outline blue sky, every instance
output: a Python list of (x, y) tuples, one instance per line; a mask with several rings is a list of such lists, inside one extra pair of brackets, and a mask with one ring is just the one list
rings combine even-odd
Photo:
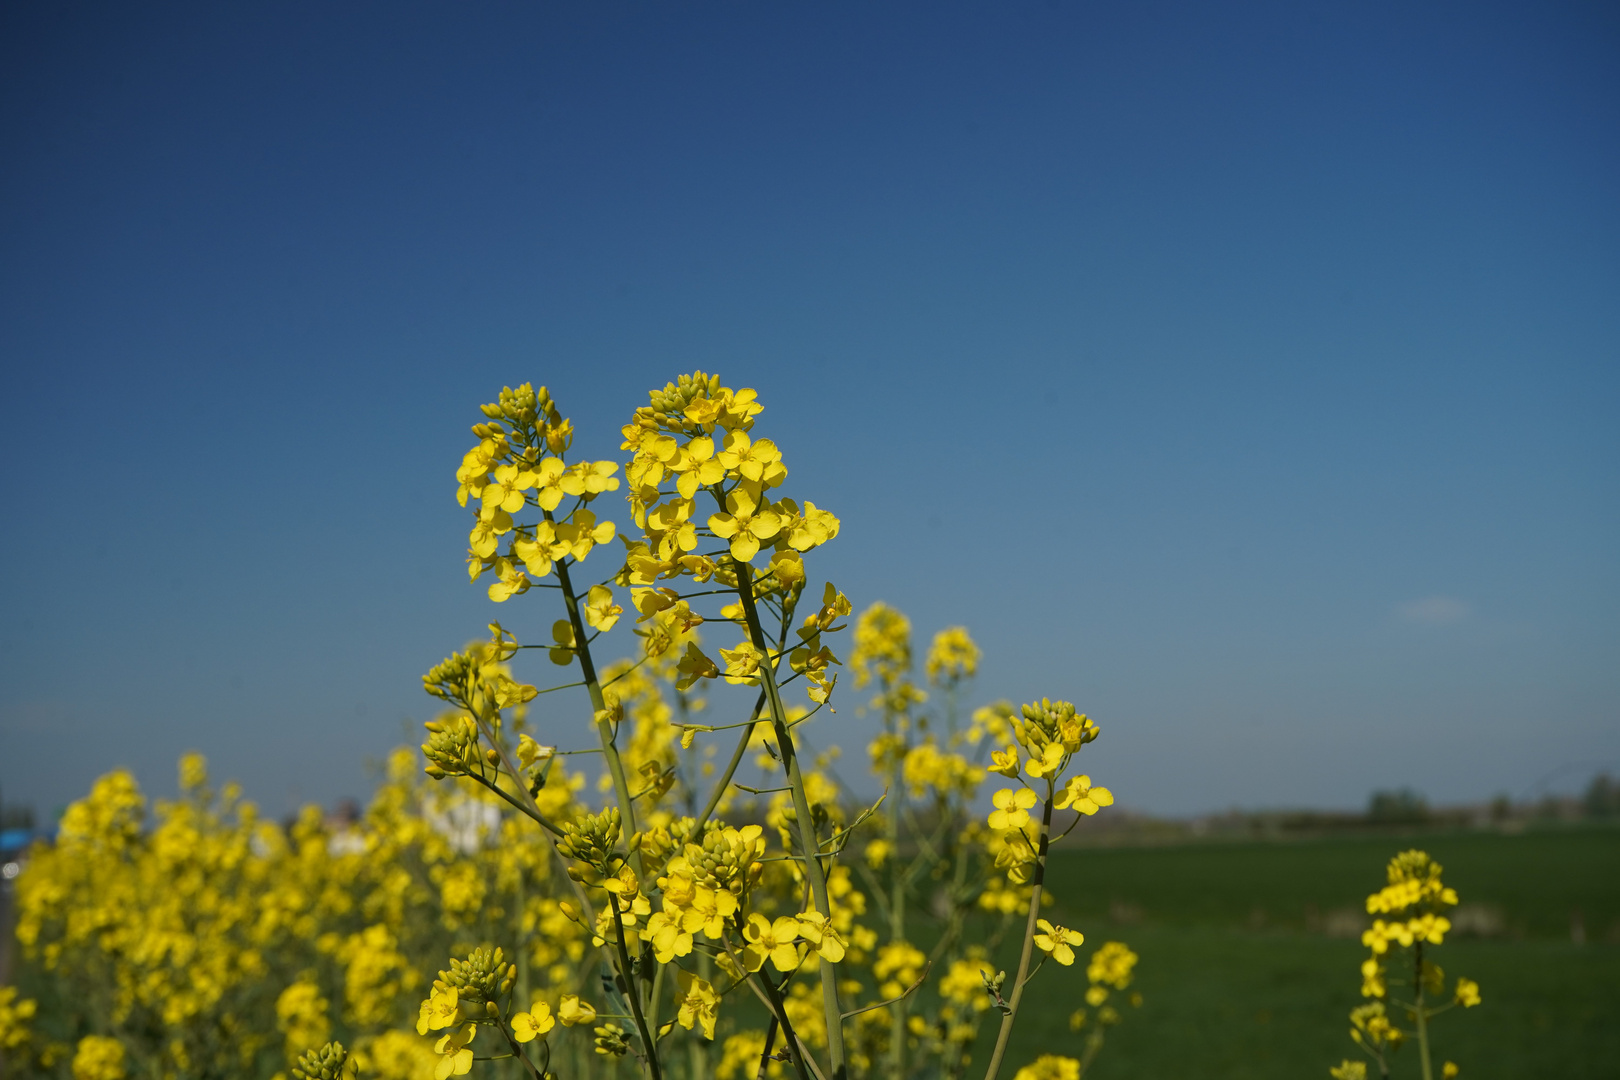
[[(1373, 788), (1407, 784), (1441, 802), (1528, 793), (1553, 769), (1569, 784), (1620, 762), (1620, 18), (1605, 4), (1062, 4), (1009, 4), (9, 5), (0, 16), (0, 486), (0, 794), (50, 809), (117, 764), (170, 792), (176, 754), (199, 748), (270, 811), (367, 792), (372, 761), (432, 711), (417, 676), (498, 614), (523, 635), (542, 638), (555, 615), (541, 602), (495, 610), (465, 578), (453, 475), (479, 403), (526, 379), (551, 386), (595, 455), (617, 455), (617, 428), (652, 386), (698, 367), (759, 390), (798, 493), (840, 513), (845, 532), (812, 566), (863, 604), (881, 598), (911, 613), (920, 633), (966, 622), (987, 652), (977, 698), (1070, 697), (1104, 726), (1089, 769), (1135, 809), (1181, 814), (1235, 805), (1360, 806)], [(855, 749), (863, 724), (847, 706), (816, 735)], [(587, 732), (566, 701), (548, 718), (564, 743)]]

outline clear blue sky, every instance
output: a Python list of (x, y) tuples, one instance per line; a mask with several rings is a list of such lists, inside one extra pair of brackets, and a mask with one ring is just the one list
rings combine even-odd
[[(965, 621), (987, 652), (977, 697), (1071, 697), (1104, 726), (1090, 769), (1134, 808), (1178, 814), (1236, 805), (1360, 806), (1372, 788), (1408, 784), (1440, 802), (1524, 792), (1561, 765), (1570, 784), (1620, 755), (1620, 15), (1607, 4), (1020, 4), (10, 4), (0, 14), (0, 792), (49, 810), (119, 763), (165, 793), (178, 752), (199, 748), (270, 811), (370, 790), (365, 767), (431, 711), (417, 676), (498, 613), (533, 638), (556, 616), (539, 603), (495, 609), (465, 577), (453, 475), (478, 403), (523, 380), (551, 385), (597, 455), (617, 454), (616, 430), (650, 387), (698, 366), (759, 390), (799, 492), (841, 514), (845, 532), (814, 566), (862, 604), (882, 598), (911, 613), (921, 633)], [(817, 736), (860, 744), (853, 708)], [(551, 721), (584, 742), (584, 720), (566, 709)]]

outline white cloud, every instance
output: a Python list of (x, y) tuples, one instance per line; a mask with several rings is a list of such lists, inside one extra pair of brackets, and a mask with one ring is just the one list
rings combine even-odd
[(1460, 622), (1471, 614), (1471, 607), (1464, 602), (1451, 597), (1431, 596), (1397, 606), (1397, 614), (1403, 621), (1429, 625), (1442, 625)]

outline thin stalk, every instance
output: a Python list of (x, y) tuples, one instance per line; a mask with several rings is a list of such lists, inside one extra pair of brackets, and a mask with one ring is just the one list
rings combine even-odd
[(624, 995), (629, 1001), (637, 1028), (646, 1053), (645, 1061), (651, 1080), (662, 1080), (656, 1045), (652, 1038), (643, 1012), (639, 990), (636, 983), (625, 941), (625, 936), (616, 894), (607, 893), (610, 907), (615, 926), (617, 949), (628, 992)]
[(1424, 971), (1423, 944), (1420, 940), (1415, 947), (1414, 982), (1415, 997), (1413, 1009), (1419, 1044), (1422, 1080), (1432, 1080), (1432, 1072), (1426, 1012), (1424, 1004)]
[[(887, 818), (887, 838), (890, 843), (891, 897), (888, 905), (891, 941), (897, 944), (905, 940), (905, 914), (907, 886), (909, 882), (909, 867), (903, 868), (899, 845), (902, 805), (905, 800), (905, 792), (901, 785), (901, 755), (897, 753), (890, 762), (888, 780), (889, 791), (897, 793), (889, 804)], [(890, 1067), (892, 1080), (901, 1080), (904, 1076), (906, 1037), (906, 1000), (901, 1000), (893, 1005), (891, 1023)], [(892, 711), (886, 707), (888, 725), (892, 731), (897, 727)]]
[(749, 722), (743, 729), (736, 748), (726, 768), (716, 784), (702, 813), (697, 819), (697, 826), (693, 833), (700, 836), (702, 827), (713, 814), (727, 789), (748, 748), (754, 727), (767, 700), (767, 694), (762, 690), (757, 699)]
[[(583, 680), (586, 684), (594, 712), (596, 727), (615, 791), (623, 824), (622, 835), (626, 840), (638, 831), (633, 803), (622, 760), (618, 752), (612, 727), (606, 715), (606, 703), (586, 637), (586, 629), (573, 588), (565, 559), (554, 563), (563, 591), (564, 599), (576, 643), (575, 654), (579, 661)], [(643, 874), (639, 850), (630, 851), (638, 874)]]
[(985, 1080), (995, 1080), (1004, 1057), (1018, 1011), (1029, 969), (1040, 906), (1047, 857), (1053, 799), (1052, 782), (1047, 778), (1047, 796), (1044, 802), (1037, 850), (1036, 865), (1032, 881), (1032, 891), (1019, 967), (1012, 995), (1008, 1002), (1009, 1010), (1002, 1020), (994, 1051), (985, 1075)]
[[(751, 569), (748, 563), (733, 558), (738, 592), (753, 645), (761, 653), (760, 674), (769, 702), (780, 754), (790, 783), (805, 871), (816, 910), (830, 921), (832, 914), (825, 873), (817, 855), (819, 844), (793, 739), (786, 722), (786, 713), (754, 599)], [(847, 1072), (835, 965), (825, 962), (819, 965), (828, 1038), (829, 1064), (835, 1080), (845, 1080)]]
[(778, 1028), (778, 1024), (775, 1014), (771, 1013), (769, 1020), (763, 1048), (757, 1071), (757, 1080), (767, 1080), (767, 1074), (768, 1064)]

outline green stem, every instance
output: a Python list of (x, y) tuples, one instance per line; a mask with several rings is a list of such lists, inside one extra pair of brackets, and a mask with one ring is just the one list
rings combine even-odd
[(736, 748), (726, 768), (713, 790), (702, 813), (697, 819), (697, 825), (693, 835), (701, 836), (703, 826), (713, 814), (728, 788), (735, 773), (747, 751), (753, 732), (767, 699), (766, 693), (762, 691), (757, 699), (749, 722), (743, 729)]
[(1040, 906), (1046, 865), (1052, 812), (1052, 782), (1047, 778), (1047, 797), (1044, 802), (1036, 856), (1036, 865), (1032, 880), (1032, 890), (1020, 962), (1007, 1014), (1003, 1017), (992, 1057), (985, 1075), (985, 1080), (995, 1080), (1004, 1057), (1019, 1007), (1029, 969)]
[[(787, 725), (786, 711), (781, 698), (767, 641), (763, 632), (754, 598), (751, 568), (747, 562), (733, 558), (739, 597), (753, 645), (761, 653), (760, 676), (768, 698), (779, 749), (790, 784), (806, 877), (816, 910), (831, 921), (832, 912), (825, 874), (817, 854), (819, 844), (793, 739)], [(819, 965), (827, 1030), (829, 1061), (834, 1080), (845, 1080), (847, 1073), (842, 1027), (842, 1010), (839, 1000), (835, 965), (824, 961)]]
[[(638, 831), (633, 803), (622, 760), (617, 749), (613, 729), (607, 715), (605, 699), (586, 638), (586, 628), (572, 587), (566, 560), (555, 563), (575, 641), (575, 651), (594, 711), (595, 724), (615, 791), (622, 818), (622, 836), (627, 840)], [(643, 874), (639, 849), (630, 852), (638, 875)]]
[(1418, 941), (1415, 948), (1415, 986), (1414, 1015), (1419, 1045), (1422, 1080), (1432, 1080), (1432, 1069), (1428, 1035), (1427, 1018), (1424, 1002), (1423, 942)]
[(643, 1012), (640, 995), (627, 949), (617, 896), (612, 893), (607, 893), (611, 914), (615, 925), (617, 949), (626, 986), (626, 993), (641, 1040), (646, 1053), (645, 1060), (651, 1080), (661, 1080), (661, 1073), (656, 1044), (652, 1038)]
[[(905, 906), (909, 869), (902, 861), (899, 844), (901, 811), (905, 796), (901, 781), (901, 755), (897, 752), (889, 766), (887, 781), (892, 796), (888, 807), (887, 831), (890, 844), (891, 890), (889, 909), (891, 941), (898, 944), (905, 940)], [(890, 1060), (891, 1080), (900, 1080), (904, 1077), (906, 1036), (906, 1000), (901, 1000), (892, 1006)], [(886, 707), (886, 724), (893, 733), (896, 726), (892, 711)]]

